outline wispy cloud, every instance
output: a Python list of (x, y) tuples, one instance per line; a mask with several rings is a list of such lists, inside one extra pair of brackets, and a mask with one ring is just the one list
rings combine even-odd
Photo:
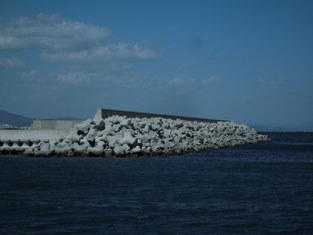
[(31, 81), (36, 81), (36, 82), (44, 80), (45, 78), (42, 74), (42, 73), (36, 70), (29, 70), (31, 71), (26, 71), (22, 73), (20, 77), (22, 80)]
[(70, 20), (57, 15), (50, 15), (40, 14), (35, 17), (24, 17), (15, 19), (4, 23), (0, 29), (0, 50), (16, 50), (27, 49), (36, 50), (42, 53), (42, 58), (58, 61), (61, 59), (63, 61), (81, 61), (101, 59), (136, 60), (146, 60), (158, 58), (156, 52), (138, 43), (120, 43), (106, 44), (105, 41), (110, 35), (110, 31), (105, 28)]
[(222, 80), (220, 77), (212, 76), (208, 77), (207, 79), (203, 80), (202, 84), (203, 83), (204, 84), (216, 84), (221, 82)]
[[(144, 61), (154, 60), (158, 58), (158, 54), (152, 49), (147, 47), (145, 43), (113, 42), (107, 43), (107, 40), (110, 36), (110, 31), (105, 28), (92, 25), (67, 19), (59, 15), (52, 15), (40, 14), (34, 17), (22, 17), (1, 23), (0, 32), (0, 51), (11, 52), (24, 52), (28, 50), (39, 53), (43, 63), (58, 66), (68, 73), (56, 74), (50, 76), (55, 78), (59, 81), (68, 82), (75, 84), (79, 84), (85, 82), (90, 79), (90, 73), (85, 72), (93, 70), (94, 72), (108, 75), (109, 71), (118, 72), (132, 68), (136, 63)], [(10, 59), (4, 58), (0, 60), (0, 67), (21, 67), (25, 65), (20, 59)], [(43, 77), (33, 70), (22, 73), (21, 78), (35, 81)]]
[(92, 48), (85, 50), (81, 50), (69, 52), (45, 53), (41, 56), (45, 59), (56, 62), (65, 62), (63, 61), (72, 62), (96, 62), (102, 61), (100, 62), (109, 61), (123, 61), (132, 62), (136, 61), (145, 60), (155, 59), (159, 56), (152, 50), (144, 47), (137, 43), (117, 43), (115, 44), (105, 45)]
[(88, 82), (93, 78), (99, 76), (99, 74), (95, 73), (78, 73), (72, 72), (74, 73), (68, 73), (59, 75), (57, 78), (59, 80), (63, 82), (74, 84), (79, 84), (83, 83)]
[(256, 81), (260, 84), (271, 85), (283, 85), (289, 82), (289, 80), (287, 79), (259, 79)]
[(25, 66), (24, 62), (17, 58), (0, 58), (0, 67), (7, 68), (20, 68), (25, 67)]
[(208, 58), (209, 60), (218, 61), (223, 60), (227, 57), (226, 56), (225, 54), (221, 52), (219, 52), (215, 53), (209, 54)]
[(104, 28), (94, 26), (87, 24), (69, 20), (57, 15), (52, 15), (40, 14), (35, 17), (22, 17), (3, 23), (0, 32), (0, 50), (36, 49), (47, 51), (72, 50), (77, 50), (94, 46), (94, 44), (100, 43), (109, 36), (109, 31)]
[(171, 85), (177, 86), (184, 85), (189, 85), (193, 83), (194, 81), (194, 79), (187, 79), (176, 77), (174, 78), (173, 78), (169, 80), (168, 79), (168, 84)]

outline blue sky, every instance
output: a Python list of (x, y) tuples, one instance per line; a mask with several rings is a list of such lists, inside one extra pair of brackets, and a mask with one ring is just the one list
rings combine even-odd
[(71, 116), (81, 118), (91, 118), (98, 108), (105, 108), (224, 119), (255, 125), (280, 126), (292, 130), (313, 130), (313, 1), (115, 1), (2, 1), (0, 3), (0, 109), (36, 118), (54, 118), (62, 116)]

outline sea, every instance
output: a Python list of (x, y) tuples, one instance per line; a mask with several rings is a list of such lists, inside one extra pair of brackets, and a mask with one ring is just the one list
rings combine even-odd
[(207, 151), (179, 156), (126, 158), (52, 157), (28, 157), (13, 155), (0, 155), (0, 234), (232, 234), (236, 233), (251, 234), (270, 234), (274, 233), (291, 234), (313, 234), (313, 133), (273, 133), (266, 133), (272, 138), (271, 142)]

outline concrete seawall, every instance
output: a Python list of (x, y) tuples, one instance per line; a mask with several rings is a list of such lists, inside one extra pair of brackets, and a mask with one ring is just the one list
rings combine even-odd
[(63, 137), (67, 134), (68, 130), (59, 130), (47, 129), (45, 130), (0, 130), (0, 141), (4, 142), (13, 141), (11, 142), (24, 141), (32, 141), (45, 140), (49, 140), (58, 139)]
[(46, 130), (67, 130), (73, 127), (74, 127), (74, 125), (79, 123), (83, 121), (77, 120), (35, 120), (32, 125), (30, 129), (35, 130), (41, 130), (45, 129)]
[(77, 124), (83, 122), (76, 120), (35, 120), (32, 125), (29, 129), (6, 129), (0, 130), (0, 141), (4, 142), (13, 141), (11, 142), (26, 141), (50, 140), (56, 140), (64, 137), (68, 133), (69, 129), (73, 128)]
[(69, 130), (0, 130), (0, 153), (23, 153), (33, 146), (43, 141), (56, 141), (66, 136)]
[(146, 113), (142, 112), (124, 111), (119, 110), (103, 109), (98, 109), (94, 119), (98, 119), (100, 118), (104, 119), (111, 116), (125, 116), (128, 118), (152, 118), (156, 117), (161, 118), (176, 120), (179, 119), (187, 121), (207, 122), (215, 123), (218, 122), (224, 121), (226, 120), (221, 120), (202, 118), (188, 117), (184, 116), (168, 115), (162, 114)]
[(23, 129), (6, 129), (0, 130), (0, 152), (23, 152), (30, 147), (43, 141), (57, 141), (65, 137), (68, 133), (70, 129), (76, 124), (77, 124), (83, 121), (69, 120), (35, 120), (30, 128), (25, 130)]

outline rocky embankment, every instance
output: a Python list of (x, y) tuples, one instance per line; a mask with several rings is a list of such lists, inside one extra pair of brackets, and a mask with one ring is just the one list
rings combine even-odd
[(118, 116), (112, 116), (105, 119), (91, 120), (87, 120), (70, 129), (66, 137), (58, 140), (49, 140), (36, 143), (24, 149), (23, 153), (29, 155), (48, 156), (52, 155), (69, 156), (139, 156), (173, 154), (179, 154), (193, 152), (210, 149), (215, 149), (259, 142), (268, 141), (268, 136), (257, 134), (256, 131), (244, 125), (238, 125), (233, 122), (215, 122), (217, 123), (176, 120), (160, 118), (129, 118)]

